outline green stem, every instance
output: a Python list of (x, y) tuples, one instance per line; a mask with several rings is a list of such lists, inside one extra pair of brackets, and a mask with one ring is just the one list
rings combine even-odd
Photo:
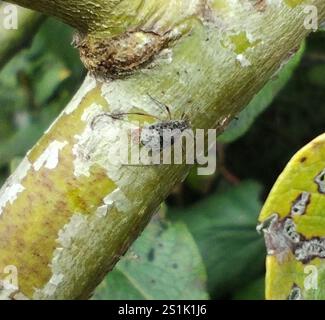
[[(144, 166), (129, 166), (121, 164), (117, 147), (121, 147), (114, 134), (123, 132), (136, 120), (144, 120), (142, 116), (135, 116), (120, 120), (104, 116), (110, 113), (144, 112), (148, 114), (162, 117), (149, 94), (170, 107), (174, 119), (179, 119), (185, 111), (193, 128), (223, 130), (227, 124), (252, 98), (276, 72), (309, 33), (304, 26), (305, 13), (302, 5), (283, 2), (254, 6), (252, 1), (233, 1), (211, 0), (208, 6), (203, 6), (206, 2), (195, 0), (166, 0), (162, 10), (155, 7), (156, 0), (146, 0), (143, 7), (138, 8), (136, 19), (120, 13), (119, 24), (129, 25), (138, 19), (142, 28), (132, 35), (137, 39), (136, 45), (129, 39), (128, 46), (121, 45), (121, 39), (116, 40), (116, 55), (98, 65), (98, 57), (91, 59), (92, 53), (100, 47), (104, 56), (106, 44), (111, 51), (112, 43), (96, 43), (89, 56), (84, 52), (88, 64), (96, 73), (100, 67), (106, 68), (103, 79), (96, 79), (90, 74), (71, 102), (53, 125), (26, 157), (22, 164), (0, 192), (0, 269), (6, 265), (17, 266), (19, 273), (19, 291), (2, 290), (5, 297), (44, 299), (74, 299), (88, 297), (107, 272), (112, 269), (120, 257), (129, 247), (146, 225), (153, 213), (176, 185), (186, 177), (189, 168), (178, 165)], [(132, 55), (142, 62), (122, 75), (118, 72), (108, 79), (113, 65), (120, 71), (125, 67), (122, 57), (131, 59)], [(320, 22), (325, 19), (325, 2), (321, 0), (311, 0), (303, 2), (318, 6)], [(159, 47), (166, 34), (174, 39)], [(149, 47), (152, 53), (147, 62), (139, 53), (146, 55)], [(74, 1), (64, 1), (69, 12)], [(60, 11), (64, 10), (62, 1), (57, 1)], [(52, 2), (53, 15), (59, 15)], [(129, 0), (129, 7), (138, 2)], [(153, 8), (149, 15), (147, 10), (151, 4)], [(36, 1), (43, 4), (55, 1)], [(34, 1), (16, 1), (30, 4)], [(88, 1), (78, 1), (79, 5)], [(144, 45), (139, 47), (142, 38)], [(83, 50), (88, 47), (80, 44)]]
[(54, 16), (75, 28), (81, 32), (85, 33), (105, 31), (109, 29), (113, 30), (117, 28), (117, 21), (122, 20), (125, 22), (127, 16), (130, 17), (137, 13), (137, 9), (146, 1), (139, 0), (135, 1), (119, 0), (94, 0), (90, 1), (70, 0), (8, 0), (8, 1), (43, 13), (47, 15)]

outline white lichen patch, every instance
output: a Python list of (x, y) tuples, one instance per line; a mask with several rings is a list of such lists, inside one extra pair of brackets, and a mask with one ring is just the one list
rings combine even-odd
[(259, 44), (263, 43), (262, 39), (257, 36), (256, 32), (255, 32), (248, 27), (246, 31), (241, 25), (238, 30), (232, 29), (225, 33), (221, 35), (222, 40), (221, 43), (223, 47), (228, 49), (230, 54), (234, 55), (235, 60), (238, 64), (238, 61), (242, 67), (248, 67), (252, 65), (252, 63), (248, 57), (254, 54), (254, 50), (258, 47)]
[(50, 170), (52, 170), (56, 168), (59, 162), (59, 155), (60, 151), (69, 143), (66, 141), (62, 142), (56, 141), (54, 141), (50, 143), (50, 144), (35, 162), (34, 161), (33, 167), (35, 171), (39, 171), (42, 167), (44, 167)]
[(54, 253), (54, 257), (50, 266), (52, 270), (52, 276), (48, 282), (43, 289), (36, 289), (34, 294), (33, 299), (41, 299), (45, 297), (49, 299), (54, 298), (57, 289), (60, 285), (64, 283), (65, 279), (65, 271), (62, 270), (60, 264), (60, 258), (63, 253), (65, 249), (71, 248), (73, 241), (77, 236), (81, 228), (85, 225), (87, 220), (86, 216), (79, 214), (74, 214), (71, 218), (69, 223), (62, 228), (59, 232), (57, 242), (58, 246)]
[(164, 49), (158, 54), (157, 55), (153, 61), (146, 66), (142, 71), (143, 72), (149, 71), (149, 73), (151, 69), (156, 67), (159, 65), (167, 64), (171, 64), (173, 61), (173, 50), (169, 48), (165, 48), (167, 49)]
[(103, 205), (99, 207), (98, 207), (96, 211), (96, 215), (100, 217), (105, 217), (108, 213), (108, 211), (110, 207), (107, 205)]
[(26, 189), (20, 184), (18, 183), (9, 186), (5, 189), (0, 198), (0, 214), (1, 214), (3, 209), (7, 204), (8, 203), (13, 204), (14, 202), (17, 198), (19, 193), (20, 193)]
[[(16, 293), (15, 293), (13, 297), (15, 301), (16, 300), (30, 300), (29, 298), (22, 293), (20, 292)], [(0, 299), (1, 301), (1, 297)]]
[(279, 7), (284, 4), (284, 1), (282, 0), (266, 0), (266, 2), (268, 6)]
[(185, 21), (188, 17), (199, 16), (204, 15), (206, 3), (211, 0), (189, 0), (185, 1), (173, 0), (168, 1), (164, 1), (149, 3), (151, 2), (143, 2), (141, 10), (142, 11), (138, 10), (137, 13), (141, 15), (146, 14), (143, 17), (139, 16), (139, 19), (145, 19), (145, 23), (143, 24), (142, 29), (159, 34), (163, 34), (170, 30), (171, 28), (176, 26), (181, 21)]
[(21, 181), (27, 176), (29, 169), (30, 171), (31, 165), (31, 164), (28, 158), (24, 158), (20, 164), (15, 171), (15, 172), (12, 177), (17, 179), (20, 181)]
[(79, 297), (84, 293), (84, 289), (88, 287), (90, 283), (97, 280), (98, 275), (107, 273), (107, 263), (112, 257), (108, 246), (113, 229), (122, 227), (125, 223), (126, 217), (121, 216), (117, 223), (112, 224), (111, 215), (107, 214), (102, 216), (94, 215), (84, 215), (76, 212), (71, 218), (69, 222), (60, 230), (57, 240), (57, 247), (54, 252), (52, 260), (49, 266), (52, 273), (51, 279), (41, 288), (36, 288), (33, 295), (33, 299), (45, 299), (49, 300), (58, 299), (69, 299), (72, 297)]
[(89, 74), (88, 74), (83, 84), (73, 98), (66, 108), (65, 107), (64, 113), (68, 115), (72, 113), (77, 109), (80, 104), (82, 100), (89, 92), (95, 88), (97, 83), (95, 78)]
[(129, 210), (131, 206), (131, 204), (130, 202), (122, 191), (118, 188), (106, 197), (104, 198), (104, 202), (108, 207), (112, 207), (113, 205), (121, 212), (125, 212)]
[[(111, 82), (107, 82), (102, 85), (101, 93), (103, 98), (104, 98), (109, 106), (112, 113), (127, 112), (131, 112), (137, 110), (157, 117), (162, 118), (166, 117), (166, 110), (159, 107), (157, 105), (152, 99), (149, 95), (150, 91), (135, 93), (134, 90), (135, 83), (131, 80), (128, 82), (123, 82), (117, 81)], [(165, 52), (167, 53), (167, 59), (173, 59), (168, 55), (172, 52), (168, 48)], [(153, 97), (158, 100), (159, 97)], [(186, 65), (183, 67), (186, 68)]]
[(246, 32), (246, 36), (248, 40), (252, 45), (254, 48), (254, 44), (255, 46), (258, 42), (259, 44), (260, 38), (258, 37), (254, 34), (250, 32)]
[(19, 194), (25, 190), (25, 188), (22, 184), (22, 182), (28, 173), (31, 167), (31, 164), (27, 158), (24, 158), (24, 159), (13, 174), (12, 174), (0, 190), (0, 215), (2, 214), (3, 210), (7, 205), (8, 204), (13, 204), (17, 198)]
[[(77, 177), (85, 176), (89, 177), (91, 167), (97, 163), (101, 163), (106, 162), (106, 160), (109, 156), (109, 147), (116, 139), (116, 130), (112, 123), (112, 118), (103, 116), (103, 121), (101, 121), (100, 115), (105, 113), (100, 105), (96, 104), (93, 104), (85, 110), (82, 116), (82, 120), (88, 124), (82, 134), (75, 136), (76, 143), (73, 147), (72, 151), (74, 156), (74, 175)], [(94, 123), (94, 119), (98, 119), (95, 125)]]
[(14, 286), (10, 285), (2, 285), (0, 282), (0, 301), (5, 300), (12, 300), (12, 298), (18, 290), (18, 288)]
[(104, 113), (104, 109), (103, 108), (100, 104), (94, 103), (88, 107), (83, 113), (81, 117), (81, 120), (89, 125), (93, 122), (94, 118), (95, 118), (101, 114)]
[(131, 209), (131, 204), (129, 200), (122, 191), (118, 188), (111, 193), (102, 200), (104, 204), (98, 207), (96, 211), (96, 215), (100, 217), (102, 217), (106, 216), (112, 207), (115, 206), (119, 212), (126, 212)]
[(127, 112), (135, 107), (143, 107), (143, 95), (135, 95), (133, 90), (126, 90), (122, 85), (121, 87), (120, 81), (115, 81), (113, 82), (107, 82), (103, 83), (101, 91), (102, 96), (107, 102), (110, 107), (111, 112), (119, 112), (123, 109), (123, 112)]
[(246, 56), (242, 54), (238, 54), (236, 57), (236, 59), (240, 64), (243, 67), (247, 67), (251, 66), (251, 63)]
[[(83, 176), (90, 177), (90, 170), (93, 166), (97, 165), (105, 169), (109, 178), (119, 185), (119, 181), (123, 172), (122, 167), (129, 150), (129, 130), (138, 128), (138, 126), (130, 123), (121, 119), (115, 119), (103, 111), (102, 105), (94, 104), (87, 108), (82, 116), (82, 120), (87, 123), (85, 130), (79, 135), (75, 136), (76, 143), (73, 147), (74, 163), (74, 176), (79, 177)], [(130, 175), (128, 177), (132, 183), (132, 176)]]
[(57, 288), (64, 279), (64, 275), (62, 274), (53, 274), (51, 278), (46, 286), (46, 288), (44, 288), (44, 294), (45, 292), (47, 296), (53, 296), (55, 293)]
[(73, 239), (77, 234), (80, 227), (84, 222), (85, 220), (85, 216), (81, 214), (77, 214), (73, 215), (69, 222), (63, 229), (59, 231), (59, 236), (58, 241), (62, 247), (63, 248), (68, 248), (71, 246)]

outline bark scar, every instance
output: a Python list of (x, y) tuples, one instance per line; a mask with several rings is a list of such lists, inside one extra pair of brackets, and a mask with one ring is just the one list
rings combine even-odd
[(95, 38), (90, 35), (86, 35), (76, 34), (73, 43), (79, 50), (81, 60), (89, 72), (94, 76), (98, 78), (116, 78), (130, 74), (146, 64), (151, 62), (156, 55), (160, 53), (163, 49), (167, 48), (171, 41), (176, 40), (177, 36), (171, 32), (161, 35), (154, 32), (140, 30), (135, 31), (130, 31), (118, 36), (111, 38)]

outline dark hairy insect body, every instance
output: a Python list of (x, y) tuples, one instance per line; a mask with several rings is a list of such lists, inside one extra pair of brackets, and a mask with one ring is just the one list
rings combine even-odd
[[(168, 106), (163, 104), (154, 98), (149, 96), (152, 101), (158, 106), (162, 109), (167, 112), (168, 116), (168, 120), (163, 120), (155, 116), (151, 116), (159, 120), (155, 123), (142, 127), (137, 130), (138, 139), (138, 143), (145, 147), (151, 148), (154, 151), (160, 151), (168, 147), (173, 146), (178, 138), (187, 130), (191, 128), (190, 122), (183, 113), (181, 119), (173, 120), (171, 114), (170, 110)], [(104, 113), (99, 115), (94, 118), (91, 125), (93, 130), (95, 126), (103, 117), (108, 117), (114, 120), (122, 120), (126, 116), (131, 115), (150, 116), (148, 114), (139, 112), (131, 112), (129, 113)]]
[(172, 120), (159, 122), (145, 127), (141, 129), (140, 139), (140, 143), (144, 146), (149, 147), (153, 150), (161, 150), (167, 147), (174, 145), (176, 140), (182, 135), (182, 133), (190, 128), (190, 124), (188, 120), (184, 119), (185, 120)]

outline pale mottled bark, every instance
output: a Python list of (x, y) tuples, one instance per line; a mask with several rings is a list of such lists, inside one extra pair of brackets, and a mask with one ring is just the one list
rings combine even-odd
[[(185, 110), (193, 128), (216, 128), (221, 131), (290, 56), (308, 33), (303, 24), (305, 16), (302, 5), (279, 1), (270, 1), (254, 6), (255, 1), (210, 1), (186, 0), (178, 2), (183, 9), (179, 15), (172, 10), (169, 20), (168, 4), (176, 4), (173, 0), (165, 1), (165, 5), (159, 15), (155, 6), (143, 16), (140, 6), (135, 13), (141, 21), (137, 36), (142, 36), (149, 41), (151, 32), (159, 37), (170, 37), (169, 41), (159, 48), (159, 38), (152, 38), (152, 47), (158, 45), (158, 49), (146, 64), (142, 62), (135, 69), (109, 80), (95, 80), (92, 76), (88, 76), (83, 86), (55, 123), (26, 157), (22, 165), (2, 189), (0, 195), (0, 266), (13, 265), (18, 266), (20, 283), (19, 293), (4, 291), (3, 294), (19, 297), (23, 295), (29, 298), (73, 299), (87, 297), (147, 224), (152, 214), (176, 184), (186, 177), (187, 170), (185, 166), (149, 166), (130, 167), (114, 162), (119, 157), (115, 150), (117, 142), (112, 138), (114, 134), (131, 125), (130, 121), (116, 121), (106, 118), (93, 128), (93, 119), (104, 112), (127, 112), (135, 109), (154, 115), (161, 116), (149, 94), (171, 107), (173, 117), (178, 119)], [(42, 10), (45, 4), (55, 10), (54, 2), (60, 5), (61, 1), (15, 1)], [(320, 20), (325, 20), (325, 1), (307, 1), (318, 6)], [(94, 28), (90, 34), (111, 37), (111, 33), (101, 29), (97, 32)], [(71, 13), (75, 1), (64, 1)], [(118, 1), (120, 5), (127, 2), (130, 9), (137, 1)], [(136, 49), (130, 45), (126, 54), (129, 58)], [(125, 25), (129, 25), (128, 16), (120, 15), (119, 24), (125, 18)], [(157, 2), (146, 0), (143, 8)]]

